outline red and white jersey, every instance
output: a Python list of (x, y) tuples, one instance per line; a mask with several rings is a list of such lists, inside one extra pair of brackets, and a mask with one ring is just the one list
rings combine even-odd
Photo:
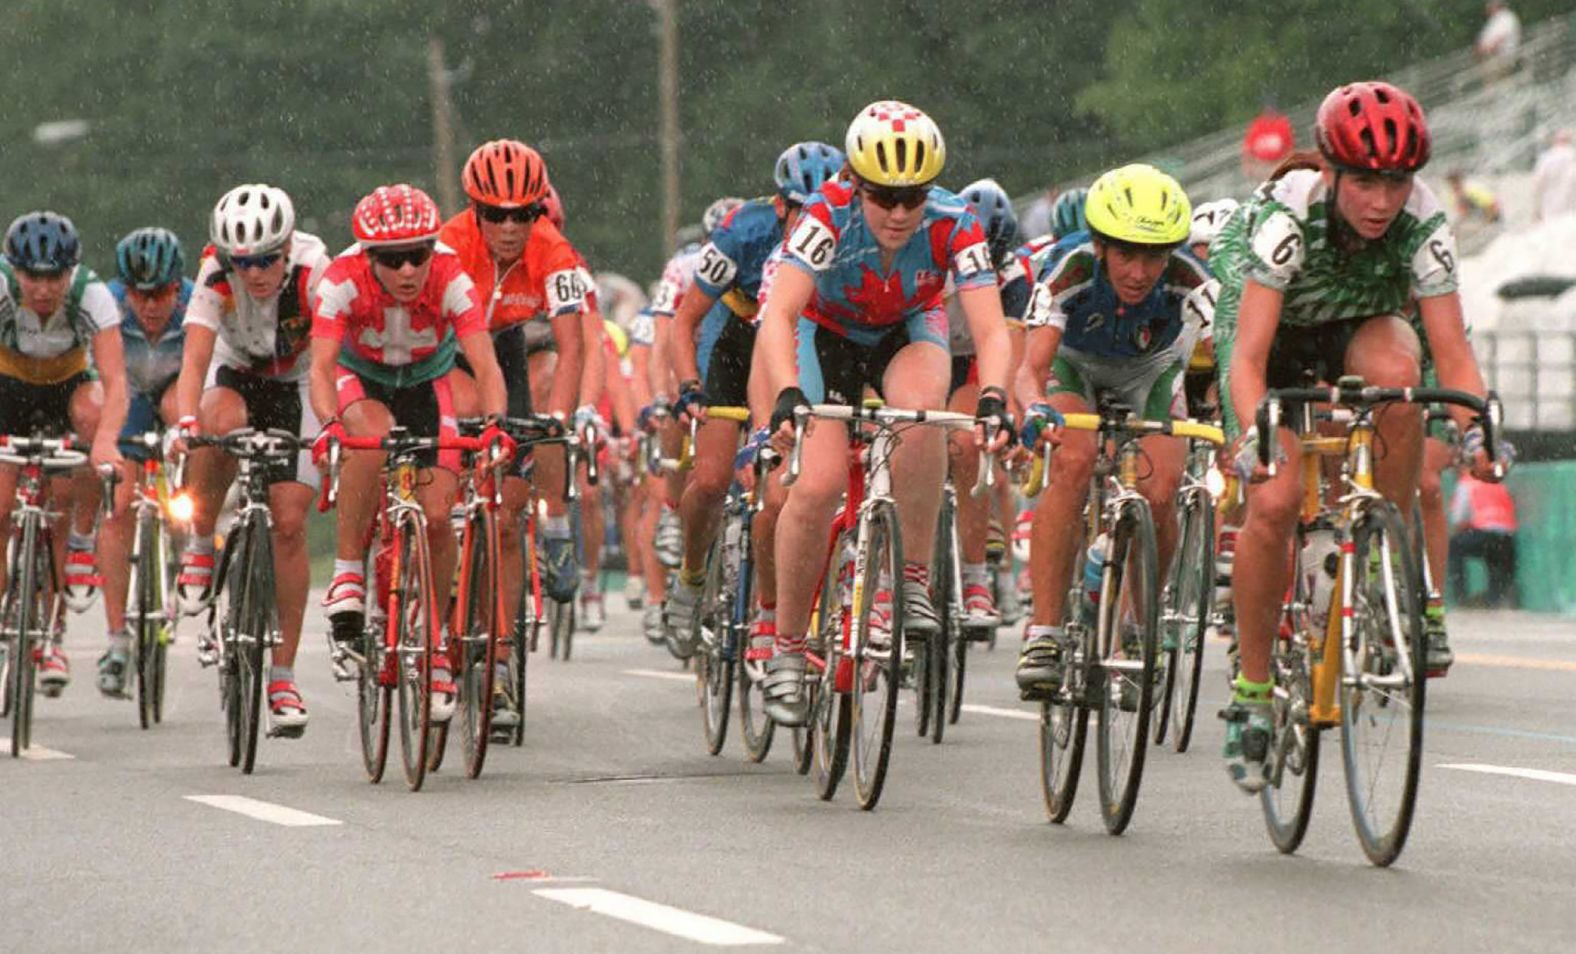
[(702, 246), (697, 243), (691, 243), (680, 250), (668, 261), (658, 282), (649, 307), (650, 312), (656, 316), (673, 317), (683, 297), (693, 283), (695, 272), (699, 262)]
[(204, 327), (216, 333), (215, 359), (224, 365), (263, 376), (291, 380), (304, 378), (308, 362), (303, 359), (312, 331), (312, 296), (331, 259), (321, 238), (297, 230), (292, 236), (286, 256), (286, 277), (278, 293), (261, 301), (249, 295), (240, 279), (225, 269), (213, 245), (204, 249), (185, 319), (188, 326)]
[(333, 261), (319, 286), (311, 336), (338, 340), (345, 346), (340, 362), (361, 370), (367, 365), (396, 368), (440, 361), (445, 365), (435, 373), (446, 371), (456, 349), (455, 337), (487, 330), (486, 314), (478, 292), (457, 256), (439, 243), (432, 258), (425, 285), (417, 299), (409, 304), (398, 303), (373, 275), (371, 261), (358, 246), (352, 246)]

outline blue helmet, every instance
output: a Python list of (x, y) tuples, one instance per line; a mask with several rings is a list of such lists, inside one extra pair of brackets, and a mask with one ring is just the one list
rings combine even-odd
[(180, 241), (174, 233), (164, 228), (148, 227), (135, 230), (121, 239), (115, 249), (118, 275), (127, 286), (144, 291), (159, 288), (180, 280), (184, 270), (184, 259)]
[(1052, 208), (1051, 218), (1052, 234), (1058, 238), (1088, 229), (1085, 209), (1088, 190), (1083, 188), (1074, 188), (1063, 192), (1058, 196)]
[(980, 221), (985, 232), (993, 263), (999, 265), (1018, 244), (1019, 223), (1006, 192), (995, 180), (987, 178), (976, 181), (965, 187), (961, 194)]
[(833, 146), (818, 141), (805, 141), (791, 146), (780, 155), (774, 168), (774, 177), (779, 195), (786, 201), (798, 205), (804, 204), (822, 185), (839, 174), (845, 162), (844, 153)]
[(8, 228), (5, 239), (5, 256), (12, 266), (21, 270), (43, 272), (65, 271), (80, 262), (81, 253), (78, 233), (70, 219), (53, 211), (37, 211), (25, 214), (14, 220)]

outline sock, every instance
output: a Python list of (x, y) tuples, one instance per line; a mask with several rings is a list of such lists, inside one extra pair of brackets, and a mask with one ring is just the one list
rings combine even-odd
[(215, 551), (214, 539), (210, 536), (206, 537), (201, 537), (194, 535), (189, 538), (185, 548), (187, 551), (199, 554), (212, 555)]
[(117, 650), (124, 653), (129, 651), (131, 643), (131, 636), (125, 629), (108, 633), (108, 642), (110, 650)]
[(705, 569), (693, 570), (686, 566), (682, 566), (679, 573), (679, 580), (690, 587), (699, 587), (703, 585), (705, 580)]
[(1273, 688), (1273, 680), (1260, 683), (1248, 680), (1246, 676), (1239, 673), (1234, 683), (1233, 702), (1264, 703), (1269, 701)]
[(75, 529), (71, 529), (68, 535), (68, 549), (78, 551), (93, 551), (95, 543), (94, 538), (92, 534), (80, 534)]
[(1040, 637), (1048, 636), (1058, 638), (1062, 636), (1062, 628), (1058, 626), (1037, 624), (1032, 624), (1025, 630), (1025, 641)]
[(271, 666), (268, 673), (269, 682), (293, 682), (293, 667)]
[(497, 662), (495, 665), (495, 683), (501, 683), (507, 681), (509, 677), (507, 663), (505, 662)]
[(987, 563), (981, 562), (979, 563), (963, 563), (961, 574), (963, 583), (966, 587), (971, 584), (988, 585), (989, 579)]
[(344, 574), (353, 574), (358, 576), (365, 572), (362, 561), (352, 559), (348, 560), (336, 558), (334, 562), (334, 570), (333, 572), (335, 579)]
[(571, 537), (571, 530), (569, 517), (566, 513), (558, 516), (549, 515), (544, 518), (542, 523), (544, 536), (565, 539)]
[(906, 583), (914, 583), (922, 587), (928, 587), (930, 574), (928, 566), (921, 562), (906, 561), (903, 570), (903, 578)]
[(775, 612), (776, 606), (775, 602), (769, 603), (763, 601), (758, 604), (757, 619), (763, 621), (775, 621)]
[(580, 575), (584, 588), (590, 590), (595, 589), (598, 581), (599, 573), (597, 570), (587, 569), (581, 569)]
[(807, 643), (807, 637), (802, 633), (796, 636), (777, 632), (775, 639), (775, 651), (777, 655), (790, 654), (802, 655), (806, 651)]

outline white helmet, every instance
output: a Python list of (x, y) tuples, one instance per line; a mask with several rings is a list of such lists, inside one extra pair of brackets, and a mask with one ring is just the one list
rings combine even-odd
[(292, 202), (282, 189), (262, 184), (246, 184), (234, 188), (225, 194), (214, 207), (210, 223), (210, 239), (218, 250), (228, 255), (246, 255), (263, 254), (283, 247), (289, 240), (295, 226), (295, 214)]
[(701, 222), (703, 231), (707, 237), (720, 225), (730, 212), (744, 203), (743, 199), (735, 197), (723, 197), (710, 204), (703, 213)]
[(598, 272), (595, 277), (598, 301), (605, 317), (611, 319), (617, 326), (628, 330), (636, 314), (648, 304), (648, 297), (635, 282), (620, 274), (609, 272)]
[(1201, 204), (1194, 209), (1191, 221), (1191, 228), (1188, 240), (1189, 245), (1211, 243), (1224, 227), (1239, 206), (1238, 200), (1226, 198)]

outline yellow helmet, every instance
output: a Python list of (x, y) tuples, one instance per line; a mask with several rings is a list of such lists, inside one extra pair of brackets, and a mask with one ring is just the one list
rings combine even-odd
[(627, 356), (629, 344), (628, 334), (621, 327), (612, 320), (604, 318), (604, 331), (614, 345), (616, 354), (621, 358)]
[(850, 125), (845, 138), (845, 153), (852, 169), (861, 179), (874, 185), (900, 187), (925, 185), (938, 178), (944, 165), (946, 152), (942, 136), (934, 121), (919, 109), (898, 101), (880, 101), (871, 104), (859, 112)]
[(1161, 246), (1181, 244), (1189, 237), (1191, 226), (1191, 205), (1181, 186), (1170, 176), (1147, 164), (1132, 164), (1107, 172), (1099, 177), (1088, 192), (1085, 208), (1088, 228), (1104, 237), (1127, 244)]

